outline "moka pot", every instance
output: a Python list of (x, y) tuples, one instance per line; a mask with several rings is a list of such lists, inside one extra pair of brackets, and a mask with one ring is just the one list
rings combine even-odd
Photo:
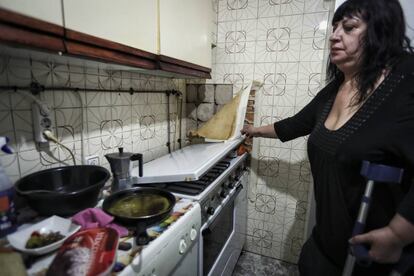
[(143, 174), (143, 155), (139, 153), (134, 154), (129, 152), (123, 152), (123, 147), (119, 147), (117, 153), (106, 154), (105, 156), (110, 164), (111, 169), (113, 176), (112, 188), (112, 192), (113, 192), (130, 188), (132, 186), (131, 175), (132, 164), (131, 161), (139, 161), (139, 176), (141, 177)]

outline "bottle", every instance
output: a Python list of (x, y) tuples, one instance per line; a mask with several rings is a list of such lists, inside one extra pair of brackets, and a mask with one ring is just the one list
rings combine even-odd
[[(0, 165), (0, 239), (9, 234), (13, 232), (17, 229), (17, 217), (15, 211), (14, 200), (13, 202), (14, 194), (14, 186), (5, 172), (1, 164)], [(6, 137), (0, 137), (0, 147), (2, 151), (6, 153), (11, 154), (12, 152), (11, 148), (7, 146), (9, 139)]]

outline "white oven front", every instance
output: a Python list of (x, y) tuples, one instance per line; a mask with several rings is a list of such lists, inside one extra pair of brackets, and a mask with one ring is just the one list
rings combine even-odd
[(205, 224), (201, 227), (200, 233), (199, 252), (199, 275), (231, 275), (239, 256), (245, 241), (247, 226), (247, 191), (248, 173), (246, 170), (240, 177), (233, 190), (223, 202), (216, 210), (215, 214), (207, 220)]

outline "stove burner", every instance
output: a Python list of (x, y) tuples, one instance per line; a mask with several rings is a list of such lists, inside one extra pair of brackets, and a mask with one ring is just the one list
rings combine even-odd
[(145, 184), (149, 187), (154, 187), (163, 189), (173, 193), (177, 193), (189, 195), (193, 196), (197, 195), (201, 193), (222, 174), (230, 166), (230, 162), (228, 159), (224, 159), (216, 164), (213, 168), (206, 172), (199, 180), (191, 181), (176, 182), (166, 183), (157, 183)]

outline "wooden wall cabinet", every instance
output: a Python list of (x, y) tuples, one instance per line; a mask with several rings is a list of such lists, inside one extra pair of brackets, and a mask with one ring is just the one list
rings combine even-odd
[(23, 15), (37, 19), (60, 26), (63, 26), (63, 21), (62, 8), (61, 1), (51, 0), (37, 0), (33, 1), (21, 0), (0, 0), (0, 8), (14, 12)]
[(0, 42), (2, 42), (55, 51), (80, 57), (151, 70), (160, 70), (176, 74), (178, 78), (188, 76), (203, 78), (210, 78), (211, 66), (211, 44), (210, 40), (211, 12), (211, 0), (120, 0), (116, 1), (104, 0), (38, 0), (34, 1), (16, 0), (0, 0)]
[(160, 4), (159, 20), (160, 24), (160, 55), (169, 57), (206, 67), (211, 69), (211, 30), (210, 30), (212, 18), (211, 19), (212, 0), (159, 0)]
[(83, 33), (118, 43), (148, 52), (157, 54), (157, 1), (149, 0), (119, 0), (115, 1), (109, 0), (63, 0), (64, 8), (65, 28)]

